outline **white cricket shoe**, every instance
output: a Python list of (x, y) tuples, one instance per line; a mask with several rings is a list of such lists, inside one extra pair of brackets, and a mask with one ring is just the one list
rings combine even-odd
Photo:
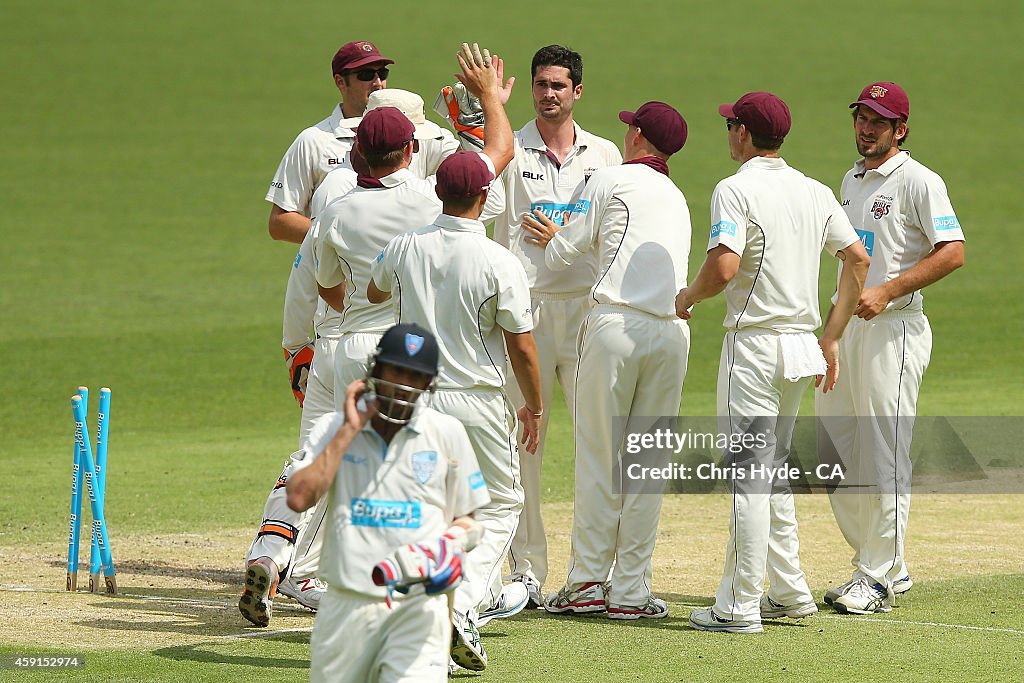
[(321, 599), (327, 588), (327, 584), (315, 577), (311, 577), (299, 580), (290, 577), (281, 583), (278, 589), (280, 593), (293, 599), (308, 609), (314, 612), (318, 610)]
[(732, 620), (720, 617), (714, 612), (713, 608), (706, 608), (693, 611), (689, 617), (689, 625), (696, 630), (725, 632), (742, 634), (763, 632), (763, 627), (760, 621), (742, 620)]
[(894, 594), (899, 595), (908, 592), (914, 585), (911, 577), (907, 575), (893, 582), (892, 590)]
[(765, 593), (760, 600), (760, 611), (762, 619), (775, 619), (783, 617), (798, 618), (803, 618), (817, 613), (818, 609), (816, 604), (812, 601), (790, 605), (784, 605), (773, 600)]
[(892, 606), (885, 588), (879, 584), (873, 582), (866, 578), (860, 578), (842, 595), (834, 601), (833, 606), (838, 612), (846, 614), (871, 614), (891, 611)]
[(544, 599), (541, 590), (541, 585), (536, 579), (528, 575), (512, 577), (512, 582), (519, 582), (525, 585), (527, 589), (529, 598), (525, 609), (539, 609), (544, 607)]
[(473, 619), (468, 615), (453, 610), (452, 617), (451, 659), (459, 666), (474, 671), (482, 671), (486, 669), (487, 663), (487, 655), (482, 644), (479, 631)]
[(529, 601), (529, 592), (527, 586), (521, 582), (513, 582), (503, 586), (497, 601), (489, 608), (481, 612), (477, 621), (477, 627), (483, 627), (493, 619), (511, 617), (523, 610)]
[(238, 604), (239, 611), (245, 619), (258, 627), (265, 627), (269, 625), (272, 616), (273, 600), (278, 586), (279, 576), (279, 571), (275, 562), (270, 557), (260, 557), (248, 564), (243, 591)]
[(858, 575), (848, 581), (829, 590), (824, 595), (824, 602), (829, 605), (833, 605), (836, 599), (840, 597), (850, 590), (855, 583), (860, 579), (860, 576)]
[(624, 620), (636, 620), (642, 618), (652, 618), (656, 619), (668, 617), (669, 613), (667, 603), (663, 600), (650, 595), (645, 606), (633, 606), (619, 605), (612, 603), (608, 604), (606, 616), (611, 619)]
[(567, 585), (556, 593), (549, 594), (544, 605), (547, 612), (554, 613), (563, 613), (567, 612), (577, 614), (603, 612), (607, 610), (607, 602), (605, 585), (599, 582), (584, 583), (579, 589), (570, 589)]

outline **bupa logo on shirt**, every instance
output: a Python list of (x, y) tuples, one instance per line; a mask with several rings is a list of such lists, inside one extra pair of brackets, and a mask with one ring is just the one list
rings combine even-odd
[(293, 268), (298, 268), (300, 264), (302, 259), (302, 255), (301, 252), (297, 254), (293, 264)]
[(419, 502), (411, 501), (396, 501), (354, 498), (351, 504), (351, 523), (356, 526), (387, 528), (420, 528), (422, 519), (421, 506)]
[(727, 235), (736, 236), (737, 226), (735, 223), (727, 221), (719, 221), (719, 222), (711, 226), (711, 238), (713, 239), (722, 235)]
[(957, 218), (954, 214), (949, 216), (933, 217), (933, 226), (936, 231), (944, 231), (946, 230), (961, 229)]
[(584, 214), (588, 213), (590, 206), (590, 201), (586, 200), (580, 200), (572, 204), (563, 204), (547, 202), (542, 202), (532, 203), (530, 209), (531, 214), (538, 209), (555, 224), (561, 226), (566, 225), (574, 213)]
[(425, 484), (430, 480), (434, 473), (438, 462), (438, 455), (436, 451), (422, 451), (411, 454), (411, 464), (414, 475), (421, 484)]
[(475, 490), (484, 487), (486, 483), (480, 471), (478, 471), (468, 476), (468, 481), (471, 489)]
[(868, 255), (871, 256), (873, 252), (874, 240), (875, 236), (873, 232), (859, 229), (855, 229), (856, 232)]

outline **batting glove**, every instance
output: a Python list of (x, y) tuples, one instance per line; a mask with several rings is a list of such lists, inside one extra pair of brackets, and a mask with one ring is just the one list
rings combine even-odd
[(311, 365), (314, 354), (313, 342), (309, 341), (293, 353), (284, 348), (284, 353), (289, 374), (289, 379), (293, 395), (302, 407)]
[(458, 585), (462, 577), (462, 555), (459, 542), (442, 537), (431, 543), (414, 543), (403, 546), (385, 560), (377, 564), (372, 570), (371, 577), (375, 585), (388, 587), (389, 595), (393, 590), (406, 595), (417, 585), (422, 585), (426, 594), (431, 595), (451, 592)]
[(434, 104), (434, 111), (451, 123), (463, 144), (462, 147), (471, 151), (483, 149), (484, 145), (483, 141), (485, 120), (480, 100), (471, 94), (460, 81), (453, 85), (443, 87)]

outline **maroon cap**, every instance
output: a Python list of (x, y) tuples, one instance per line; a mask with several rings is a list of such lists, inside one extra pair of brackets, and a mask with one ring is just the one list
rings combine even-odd
[(633, 125), (640, 129), (644, 137), (654, 145), (662, 153), (670, 155), (680, 151), (686, 142), (688, 130), (686, 121), (676, 109), (663, 102), (652, 101), (644, 104), (634, 112), (620, 111), (619, 120), (629, 125)]
[(410, 120), (395, 107), (379, 107), (366, 113), (362, 118), (356, 132), (357, 141), (362, 152), (386, 153), (400, 149), (407, 143), (412, 140), (415, 134), (415, 127)]
[(436, 179), (438, 194), (445, 198), (455, 199), (475, 197), (488, 188), (494, 179), (494, 174), (479, 152), (462, 151), (448, 156), (440, 165), (436, 174)]
[(905, 91), (897, 84), (890, 82), (877, 82), (869, 85), (863, 89), (857, 101), (850, 104), (850, 109), (864, 104), (883, 117), (890, 119), (899, 119), (906, 123), (909, 117), (909, 100)]
[(355, 70), (363, 66), (376, 63), (393, 64), (393, 60), (383, 57), (375, 45), (367, 41), (355, 41), (344, 44), (336, 53), (332, 61), (332, 69), (334, 74)]
[(783, 140), (791, 129), (791, 119), (790, 110), (783, 100), (770, 92), (751, 92), (744, 95), (733, 104), (724, 104), (719, 106), (718, 110), (720, 115), (727, 118), (738, 119), (751, 133), (774, 140)]

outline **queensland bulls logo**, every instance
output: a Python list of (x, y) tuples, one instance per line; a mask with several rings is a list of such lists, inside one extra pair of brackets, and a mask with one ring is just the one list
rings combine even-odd
[(873, 204), (871, 212), (875, 220), (880, 220), (885, 216), (889, 214), (892, 202), (891, 200), (880, 199), (876, 199)]

